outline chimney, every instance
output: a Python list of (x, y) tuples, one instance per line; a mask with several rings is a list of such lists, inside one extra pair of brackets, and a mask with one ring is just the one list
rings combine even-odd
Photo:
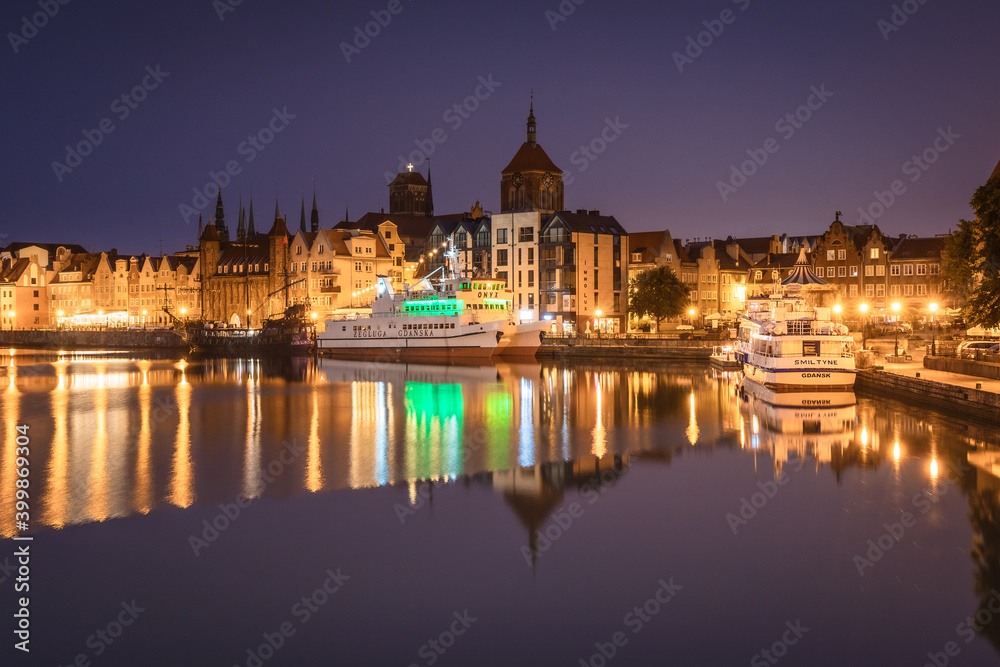
[(576, 212), (577, 214), (582, 215), (586, 215), (587, 213), (586, 209), (577, 209)]
[(589, 213), (589, 215), (594, 216), (598, 216), (600, 215), (600, 211), (598, 210), (590, 210)]

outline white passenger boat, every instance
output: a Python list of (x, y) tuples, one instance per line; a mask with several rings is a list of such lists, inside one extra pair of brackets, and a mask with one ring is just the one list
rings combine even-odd
[(449, 278), (433, 283), (426, 278), (404, 293), (396, 293), (385, 276), (378, 276), (377, 298), (372, 305), (371, 315), (327, 320), (325, 331), (317, 336), (318, 350), (329, 355), (389, 360), (452, 359), (487, 359), (493, 356), (533, 356), (541, 341), (540, 333), (546, 328), (544, 322), (517, 323), (512, 307), (512, 292), (503, 280), (471, 278)]
[(854, 342), (846, 326), (832, 321), (830, 307), (809, 307), (801, 296), (784, 294), (778, 289), (774, 295), (748, 299), (746, 312), (741, 316), (736, 355), (743, 367), (745, 377), (775, 391), (844, 391), (853, 389), (855, 378)]

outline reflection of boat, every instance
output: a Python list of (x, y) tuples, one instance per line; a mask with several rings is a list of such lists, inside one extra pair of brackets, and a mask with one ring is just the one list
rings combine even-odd
[(468, 278), (448, 278), (435, 285), (426, 277), (404, 293), (396, 293), (387, 278), (378, 276), (378, 293), (370, 316), (327, 320), (326, 330), (317, 337), (320, 350), (332, 355), (393, 360), (488, 358), (494, 355), (533, 355), (540, 343), (544, 322), (519, 323), (514, 319), (511, 291), (503, 280)]
[(310, 354), (312, 343), (311, 326), (305, 316), (305, 306), (298, 304), (288, 308), (282, 316), (270, 318), (258, 329), (244, 327), (226, 328), (218, 328), (204, 323), (190, 324), (186, 330), (186, 339), (194, 354), (209, 354), (215, 356), (238, 356), (243, 357), (266, 356), (304, 356)]
[(811, 391), (849, 390), (853, 388), (856, 373), (853, 351), (853, 340), (846, 327), (831, 320), (831, 309), (827, 307), (809, 308), (802, 297), (786, 295), (777, 292), (769, 296), (748, 300), (746, 313), (741, 317), (736, 356), (741, 363), (746, 377), (776, 391)]
[(777, 462), (786, 461), (790, 452), (796, 453), (800, 458), (810, 450), (819, 462), (830, 462), (833, 447), (849, 447), (853, 441), (856, 418), (856, 399), (853, 391), (835, 392), (774, 392), (744, 378), (739, 391), (741, 399), (740, 411), (744, 419), (741, 429), (741, 442), (752, 449), (772, 451)]

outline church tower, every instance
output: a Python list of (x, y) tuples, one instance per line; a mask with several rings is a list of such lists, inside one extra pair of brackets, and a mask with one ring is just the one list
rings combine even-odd
[(390, 214), (419, 216), (427, 214), (427, 199), (429, 186), (422, 174), (413, 171), (413, 164), (408, 164), (406, 172), (399, 173), (393, 181), (389, 184)]
[(215, 221), (215, 226), (222, 241), (229, 241), (229, 233), (225, 223), (223, 204), (221, 194), (221, 187), (220, 185), (217, 199)]
[(536, 119), (533, 112), (533, 98), (532, 96), (527, 121), (527, 136), (525, 141), (507, 166), (501, 173), (501, 212), (536, 211), (550, 213), (564, 209), (564, 196), (563, 171), (554, 164), (536, 140)]

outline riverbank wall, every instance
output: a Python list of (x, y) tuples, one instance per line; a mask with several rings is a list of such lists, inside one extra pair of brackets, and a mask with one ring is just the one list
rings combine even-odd
[(874, 396), (883, 396), (887, 393), (908, 402), (944, 410), (977, 419), (984, 419), (994, 422), (1000, 422), (1000, 394), (992, 392), (902, 375), (880, 370), (862, 370), (857, 373), (855, 387), (856, 391)]
[(712, 345), (703, 341), (689, 340), (665, 339), (579, 338), (564, 339), (545, 339), (535, 355), (538, 360), (566, 359), (626, 360), (630, 361), (646, 359), (652, 360), (707, 361), (712, 353)]
[(0, 332), (0, 347), (14, 348), (79, 350), (105, 349), (110, 350), (149, 349), (170, 349), (187, 350), (188, 348), (180, 334), (167, 330), (143, 331), (102, 330), (81, 331), (13, 330)]

